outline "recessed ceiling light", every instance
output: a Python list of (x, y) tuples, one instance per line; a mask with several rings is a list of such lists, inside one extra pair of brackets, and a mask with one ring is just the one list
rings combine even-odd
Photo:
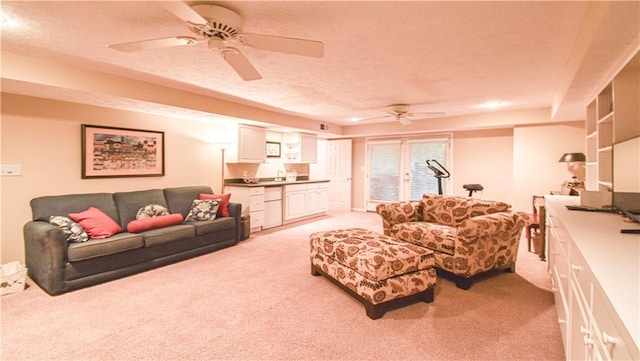
[(491, 101), (489, 102), (488, 102), (477, 105), (478, 108), (481, 108), (490, 109), (502, 107), (507, 105), (511, 103), (507, 102), (499, 101)]
[(19, 25), (19, 22), (4, 13), (0, 13), (0, 26), (4, 28), (10, 27), (14, 27)]
[(361, 120), (361, 118), (355, 117), (349, 117), (348, 120), (352, 122), (357, 122)]

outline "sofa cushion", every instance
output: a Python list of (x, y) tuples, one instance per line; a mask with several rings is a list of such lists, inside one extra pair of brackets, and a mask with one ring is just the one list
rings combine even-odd
[(410, 243), (430, 249), (439, 252), (454, 256), (456, 233), (457, 228), (449, 226), (435, 223), (419, 222), (408, 222), (406, 223), (398, 224), (392, 227), (392, 232), (398, 240)]
[(471, 216), (472, 210), (473, 199), (453, 196), (438, 195), (428, 194), (424, 194), (420, 204), (422, 204), (423, 220), (455, 227), (463, 221)]
[(137, 220), (150, 218), (169, 215), (168, 209), (165, 207), (158, 204), (149, 204), (144, 206), (137, 211), (136, 216)]
[(212, 188), (208, 186), (189, 186), (183, 187), (166, 188), (163, 190), (168, 206), (170, 213), (181, 213), (186, 218), (191, 208), (193, 200), (198, 199), (201, 193), (208, 194), (213, 194)]
[(147, 190), (126, 192), (119, 192), (112, 194), (120, 216), (120, 224), (122, 229), (126, 229), (129, 222), (136, 219), (138, 211), (143, 207), (150, 204), (156, 204), (164, 207), (168, 207), (163, 191), (159, 189), (151, 189)]
[(114, 220), (119, 223), (119, 214), (111, 193), (90, 193), (88, 194), (74, 194), (50, 196), (44, 196), (35, 198), (30, 201), (33, 214), (33, 220), (49, 222), (51, 216), (67, 215), (70, 213), (79, 213), (93, 206), (101, 210)]
[(229, 209), (229, 205), (230, 201), (231, 193), (226, 194), (200, 194), (199, 197), (200, 200), (211, 199), (216, 199), (220, 200), (220, 205), (216, 214), (220, 217), (230, 217)]
[(196, 237), (195, 226), (182, 224), (171, 226), (150, 230), (140, 233), (144, 238), (144, 242), (147, 247), (151, 247), (172, 242), (190, 242), (192, 238)]
[(222, 217), (216, 219), (213, 221), (198, 221), (190, 222), (189, 224), (194, 226), (196, 230), (196, 233), (198, 236), (222, 231), (236, 228), (236, 223), (234, 218), (228, 217)]
[(500, 212), (508, 211), (511, 207), (511, 205), (503, 202), (496, 201), (492, 201), (477, 199), (473, 199), (471, 213), (470, 217), (477, 217), (475, 216), (490, 214)]
[(89, 237), (82, 227), (78, 224), (69, 218), (65, 216), (51, 216), (49, 223), (58, 226), (63, 232), (68, 242), (84, 242), (88, 241)]
[(136, 249), (144, 247), (144, 242), (142, 236), (129, 233), (119, 233), (111, 237), (100, 239), (92, 239), (86, 242), (80, 243), (69, 243), (69, 246), (67, 250), (67, 257), (70, 262), (85, 260)]
[(170, 214), (166, 215), (140, 219), (134, 220), (130, 222), (127, 226), (128, 232), (137, 233), (143, 232), (148, 230), (160, 228), (175, 225), (181, 224), (183, 222), (183, 218), (181, 214), (177, 213), (175, 214)]
[(79, 213), (71, 213), (67, 216), (79, 224), (91, 238), (96, 239), (107, 238), (122, 231), (122, 228), (112, 219), (105, 213), (95, 207), (90, 207), (86, 210)]
[(192, 201), (192, 206), (188, 214), (185, 218), (185, 222), (200, 221), (206, 221), (215, 220), (217, 215), (217, 211), (220, 204), (220, 200), (215, 200), (211, 199), (207, 200), (199, 200), (197, 199)]

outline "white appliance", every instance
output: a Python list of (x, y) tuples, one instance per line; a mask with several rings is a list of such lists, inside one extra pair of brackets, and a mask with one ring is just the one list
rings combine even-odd
[(264, 220), (262, 228), (265, 229), (281, 226), (282, 224), (282, 189), (281, 185), (276, 187), (266, 187), (264, 197)]

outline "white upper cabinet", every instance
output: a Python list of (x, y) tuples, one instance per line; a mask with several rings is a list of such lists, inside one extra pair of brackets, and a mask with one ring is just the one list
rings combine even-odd
[(235, 144), (231, 146), (226, 155), (226, 163), (261, 163), (265, 162), (266, 156), (265, 152), (266, 140), (266, 128), (239, 124), (237, 130), (238, 131), (231, 131), (232, 135), (238, 135)]
[(285, 162), (292, 163), (317, 163), (318, 148), (317, 143), (317, 135), (304, 133), (284, 133), (284, 150)]

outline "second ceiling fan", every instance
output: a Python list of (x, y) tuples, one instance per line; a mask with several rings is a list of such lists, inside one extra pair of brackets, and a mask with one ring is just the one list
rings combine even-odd
[(324, 57), (324, 44), (320, 41), (242, 32), (243, 19), (235, 12), (220, 6), (207, 4), (190, 6), (182, 2), (164, 2), (164, 6), (171, 12), (184, 21), (188, 27), (198, 37), (186, 36), (178, 36), (121, 43), (108, 45), (113, 49), (125, 52), (130, 52), (169, 47), (193, 45), (206, 41), (210, 50), (218, 52), (243, 80), (248, 81), (262, 79), (261, 75), (237, 47), (231, 46), (234, 42), (242, 46), (265, 50), (297, 55), (320, 58)]
[(426, 118), (431, 117), (437, 117), (446, 115), (444, 112), (413, 112), (409, 110), (410, 106), (407, 104), (392, 104), (384, 109), (387, 115), (378, 116), (370, 118), (363, 119), (359, 121), (364, 121), (385, 118), (393, 117), (403, 125), (407, 125), (412, 123), (412, 118), (418, 116), (422, 116)]

